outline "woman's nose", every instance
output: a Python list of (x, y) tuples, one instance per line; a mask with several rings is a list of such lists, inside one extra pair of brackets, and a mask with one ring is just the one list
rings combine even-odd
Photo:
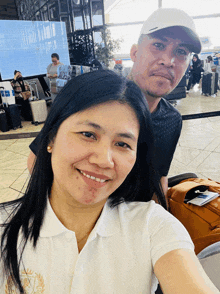
[(96, 146), (94, 152), (90, 155), (89, 160), (89, 161), (91, 164), (95, 164), (102, 168), (113, 168), (114, 166), (113, 156), (113, 152), (112, 147), (106, 144), (98, 145), (100, 146)]

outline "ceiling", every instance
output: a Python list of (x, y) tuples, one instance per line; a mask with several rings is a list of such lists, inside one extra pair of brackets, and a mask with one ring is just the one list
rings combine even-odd
[(0, 19), (5, 19), (9, 20), (18, 19), (18, 18), (17, 12), (15, 4), (15, 0), (0, 0)]

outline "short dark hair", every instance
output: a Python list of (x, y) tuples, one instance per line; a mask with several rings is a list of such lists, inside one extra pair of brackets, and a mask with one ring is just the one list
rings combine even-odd
[(159, 201), (166, 209), (166, 201), (161, 189), (159, 177), (154, 166), (154, 139), (151, 121), (151, 117), (146, 100), (138, 86), (133, 82), (124, 78), (109, 70), (100, 70), (81, 75), (69, 81), (55, 99), (42, 130), (39, 149), (37, 153), (37, 157), (29, 183), (25, 194), (22, 198), (6, 203), (0, 204), (0, 208), (14, 207), (13, 216), (8, 223), (4, 224), (5, 228), (1, 242), (1, 249), (6, 272), (12, 276), (20, 291), (23, 289), (21, 283), (19, 273), (19, 266), (17, 258), (17, 239), (20, 228), (24, 234), (25, 245), (29, 237), (33, 242), (33, 246), (36, 247), (37, 242), (44, 217), (48, 196), (50, 193), (53, 181), (53, 173), (51, 163), (51, 154), (47, 152), (47, 146), (55, 137), (60, 126), (67, 118), (73, 114), (84, 110), (96, 105), (111, 101), (116, 101), (129, 105), (135, 112), (140, 125), (140, 129), (137, 148), (137, 158), (133, 168), (121, 186), (117, 189), (109, 196), (110, 204), (112, 207), (117, 205), (122, 202), (139, 201), (147, 202), (151, 200), (154, 193), (158, 196)]
[(15, 69), (14, 74), (15, 76), (17, 72), (18, 72), (22, 73), (20, 71), (16, 70)]
[(51, 58), (55, 58), (53, 57), (57, 58), (58, 61), (59, 59), (59, 55), (56, 53), (52, 53), (51, 56)]

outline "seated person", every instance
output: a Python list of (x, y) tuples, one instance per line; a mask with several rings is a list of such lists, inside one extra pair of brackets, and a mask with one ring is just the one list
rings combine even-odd
[[(31, 96), (30, 89), (30, 87), (27, 81), (24, 81), (22, 75), (20, 71), (15, 70), (14, 73), (14, 78), (11, 82), (12, 87), (13, 87), (15, 94), (15, 96), (16, 104), (21, 105), (21, 116), (22, 116), (24, 120), (31, 121), (32, 119), (32, 114), (28, 98)], [(24, 92), (28, 92), (24, 94), (23, 95)]]
[[(160, 186), (159, 176), (155, 167), (154, 140), (151, 117), (146, 100), (136, 84), (110, 71), (99, 70), (79, 76), (69, 81), (55, 100), (44, 125), (36, 160), (31, 178), (24, 196), (13, 201), (0, 204), (1, 243), (0, 294), (7, 288), (7, 293), (50, 293), (109, 294), (116, 293), (120, 294), (155, 293), (158, 278), (164, 294), (220, 294), (206, 275), (194, 252), (194, 246), (187, 231), (179, 221), (166, 210), (166, 201)], [(156, 204), (151, 198), (155, 192), (161, 204)]]

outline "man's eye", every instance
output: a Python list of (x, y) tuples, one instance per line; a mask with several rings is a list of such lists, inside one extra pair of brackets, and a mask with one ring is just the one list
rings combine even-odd
[(116, 145), (120, 147), (125, 148), (131, 149), (131, 148), (127, 143), (121, 142), (117, 142)]
[(84, 137), (91, 138), (95, 140), (96, 138), (94, 134), (90, 132), (81, 132), (81, 133)]
[(177, 49), (177, 51), (176, 52), (178, 56), (184, 56), (188, 55), (188, 52), (184, 49)]
[(155, 43), (153, 44), (157, 49), (162, 50), (166, 47), (165, 46), (163, 43), (156, 42), (158, 43)]

